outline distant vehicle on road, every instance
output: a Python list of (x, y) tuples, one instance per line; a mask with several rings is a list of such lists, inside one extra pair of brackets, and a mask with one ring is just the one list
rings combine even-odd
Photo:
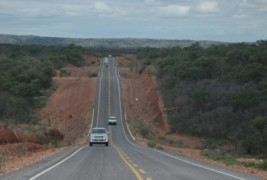
[(89, 141), (89, 145), (92, 146), (94, 144), (105, 144), (107, 147), (109, 144), (109, 138), (108, 134), (109, 132), (105, 129), (107, 128), (100, 127), (96, 127), (98, 128), (93, 128), (90, 133)]
[(104, 58), (104, 63), (107, 67), (108, 65), (108, 58)]
[(117, 125), (117, 121), (115, 116), (110, 116), (108, 120), (108, 124), (111, 125)]

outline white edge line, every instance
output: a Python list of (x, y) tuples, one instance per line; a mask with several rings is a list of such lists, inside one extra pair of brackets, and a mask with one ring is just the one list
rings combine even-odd
[[(234, 178), (240, 180), (247, 180), (227, 173), (210, 168), (188, 161), (182, 159), (161, 151), (155, 149), (143, 147), (133, 143), (129, 140), (126, 134), (125, 129), (123, 124), (122, 122), (123, 131), (126, 138), (129, 143), (135, 147), (141, 148), (144, 149), (150, 149), (154, 151), (164, 155), (172, 158), (183, 162), (188, 164), (196, 166), (200, 168), (204, 169), (221, 174)], [(117, 74), (116, 78), (118, 79), (117, 83), (118, 87), (120, 100), (119, 99), (120, 107), (120, 115), (122, 119), (122, 114), (121, 99), (121, 95), (119, 81), (118, 75), (119, 73), (117, 70)], [(116, 66), (115, 68), (117, 69)], [(127, 125), (127, 122), (126, 123)]]
[[(89, 145), (85, 146), (84, 146), (80, 148), (64, 159), (50, 167), (30, 178), (28, 179), (30, 180), (34, 180), (47, 172), (63, 163), (75, 155), (84, 148), (88, 146)], [(91, 129), (92, 129), (94, 118), (94, 110), (93, 108), (92, 119), (91, 126), (89, 131), (88, 134), (88, 136)], [(100, 73), (101, 77), (100, 75), (100, 91), (101, 89), (101, 81), (102, 73)], [(98, 100), (98, 106), (99, 108), (99, 104), (100, 98)], [(102, 68), (101, 66), (101, 71), (99, 72), (102, 72)], [(99, 117), (99, 109), (98, 111), (98, 115)], [(97, 118), (97, 124), (98, 122), (98, 117)], [(100, 95), (98, 96), (100, 97)]]
[(100, 74), (99, 83), (98, 99), (98, 107), (97, 112), (98, 110), (97, 117), (97, 121), (96, 126), (98, 126), (99, 120), (99, 116), (100, 102), (100, 98), (101, 86), (102, 72), (103, 65), (101, 64)]
[(88, 146), (89, 145), (85, 146), (84, 146), (80, 148), (64, 159), (50, 167), (43, 171), (28, 179), (30, 180), (34, 180), (47, 172), (63, 163), (75, 155), (84, 148)]
[(207, 166), (203, 166), (199, 164), (195, 163), (185, 160), (182, 159), (177, 157), (161, 151), (155, 149), (151, 149), (154, 151), (162, 154), (174, 159), (181, 161), (185, 163), (199, 167), (203, 169), (204, 169), (214, 172), (221, 174), (237, 179), (242, 180), (247, 180), (227, 173), (221, 171), (206, 167)]
[(127, 128), (130, 134), (130, 135), (134, 141), (136, 140), (132, 133), (130, 129), (127, 121), (127, 116), (125, 112), (125, 118), (126, 122), (125, 120)]
[(94, 109), (93, 109), (91, 121), (91, 125), (89, 131), (88, 132), (88, 136), (91, 131), (93, 125), (94, 119)]
[[(121, 100), (121, 95), (120, 82), (118, 76), (118, 72), (117, 67), (115, 67), (116, 71), (117, 87), (118, 87), (119, 95), (119, 104), (120, 116), (121, 120), (123, 119), (122, 110), (121, 102), (122, 98)], [(126, 134), (125, 127), (124, 128), (124, 124), (122, 121), (122, 126), (124, 134), (124, 135), (126, 139), (132, 146), (140, 148), (144, 148), (146, 147), (142, 147), (138, 145), (131, 142)]]

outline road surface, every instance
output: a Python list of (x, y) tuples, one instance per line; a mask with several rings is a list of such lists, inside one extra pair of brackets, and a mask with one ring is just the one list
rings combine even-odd
[[(248, 175), (199, 162), (189, 158), (166, 152), (148, 148), (141, 147), (135, 143), (127, 129), (122, 105), (121, 82), (117, 69), (114, 57), (108, 57), (108, 64), (102, 63), (101, 69), (99, 75), (99, 80), (97, 96), (97, 101), (95, 105), (92, 127), (106, 127), (110, 133), (110, 143), (109, 147), (100, 144), (89, 147), (88, 144), (78, 147), (74, 147), (70, 148), (65, 151), (46, 160), (30, 166), (24, 169), (2, 177), (0, 179), (21, 180), (27, 179), (32, 180), (123, 180), (255, 180), (260, 178)], [(116, 126), (109, 126), (107, 123), (108, 117), (112, 115), (117, 117), (118, 123)]]

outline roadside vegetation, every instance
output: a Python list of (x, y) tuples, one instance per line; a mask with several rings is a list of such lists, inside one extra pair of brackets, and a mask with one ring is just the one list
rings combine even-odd
[(69, 63), (78, 66), (82, 65), (84, 61), (81, 56), (81, 48), (72, 45), (65, 47), (56, 46), (52, 47), (42, 46), (30, 46), (8, 45), (0, 45), (0, 117), (0, 121), (4, 123), (16, 122), (21, 123), (33, 123), (37, 120), (34, 116), (34, 109), (39, 108), (43, 103), (43, 99), (49, 89), (53, 88), (52, 79), (56, 69), (60, 69), (65, 65)]
[[(267, 53), (267, 41), (259, 41), (253, 44), (238, 43), (213, 46), (205, 48), (196, 43), (189, 47), (162, 48), (122, 49), (111, 49), (99, 48), (85, 49), (73, 45), (65, 46), (43, 46), (31, 45), (27, 46), (11, 45), (0, 45), (0, 130), (4, 131), (15, 124), (22, 124), (37, 125), (39, 120), (35, 115), (36, 110), (41, 108), (55, 88), (52, 82), (52, 77), (58, 72), (65, 77), (69, 76), (68, 72), (61, 69), (66, 65), (71, 64), (78, 66), (84, 65), (82, 54), (89, 53), (97, 57), (102, 57), (110, 54), (114, 56), (124, 53), (136, 53), (143, 63), (139, 66), (138, 73), (142, 74), (148, 65), (152, 65), (157, 69), (149, 75), (156, 77), (159, 85), (159, 90), (163, 96), (172, 133), (186, 134), (206, 138), (206, 142), (201, 148), (206, 157), (229, 164), (236, 164), (263, 169), (267, 169), (266, 159), (261, 162), (247, 162), (239, 161), (239, 157), (253, 157), (267, 159)], [(147, 146), (163, 150), (159, 144), (164, 141), (181, 148), (185, 146), (182, 141), (176, 142), (171, 141), (162, 136), (157, 136), (138, 116), (128, 121), (134, 132), (149, 140)], [(40, 145), (50, 143), (56, 146), (64, 138), (64, 134), (55, 129), (44, 129), (35, 137)], [(0, 169), (5, 160), (5, 154), (0, 154)], [(87, 77), (97, 77), (97, 72), (90, 72)], [(157, 117), (152, 121), (156, 124), (160, 122), (161, 118)], [(10, 141), (0, 141), (1, 144), (13, 143)], [(16, 136), (16, 132), (9, 132), (11, 137)], [(133, 70), (133, 64), (129, 63), (129, 68)], [(231, 148), (225, 148), (229, 143)], [(1, 138), (7, 140), (7, 137)]]
[[(63, 68), (70, 64), (78, 67), (86, 65), (86, 66), (91, 66), (85, 60), (88, 55), (101, 58), (110, 54), (115, 55), (125, 52), (127, 50), (119, 49), (114, 50), (102, 48), (88, 48), (86, 49), (72, 44), (65, 46), (56, 45), (52, 46), (40, 45), (20, 45), (0, 44), (0, 128), (0, 145), (8, 144), (30, 142), (42, 145), (52, 144), (54, 146), (58, 146), (60, 141), (64, 138), (64, 134), (57, 129), (54, 129), (51, 125), (50, 119), (48, 119), (48, 126), (46, 127), (39, 123), (40, 119), (36, 113), (45, 106), (49, 97), (55, 90), (57, 88), (53, 82), (53, 77), (60, 77), (67, 78), (71, 76), (70, 72)], [(97, 77), (97, 71), (95, 70), (89, 73), (88, 72), (88, 77)], [(96, 64), (96, 60), (92, 60), (91, 64), (92, 66)]]
[[(33, 45), (29, 46), (9, 45), (1, 44), (0, 47), (0, 124), (0, 144), (21, 143), (29, 142), (42, 145), (51, 144), (57, 146), (64, 136), (59, 130), (47, 127), (38, 126), (39, 119), (36, 115), (37, 111), (46, 104), (47, 99), (56, 88), (52, 81), (52, 77), (56, 75), (59, 71), (61, 76), (67, 77), (68, 73), (61, 69), (68, 64), (72, 64), (76, 66), (80, 66), (84, 64), (84, 60), (82, 56), (84, 49), (73, 45), (65, 46), (41, 46)], [(0, 157), (0, 168), (3, 161), (4, 153), (2, 153)]]
[[(189, 47), (183, 48), (178, 47), (172, 48), (143, 48), (138, 51), (138, 58), (141, 59), (143, 64), (140, 68), (140, 74), (146, 65), (152, 65), (156, 67), (156, 75), (160, 91), (163, 96), (168, 115), (171, 132), (192, 135), (209, 139), (213, 139), (213, 144), (207, 144), (207, 147), (215, 151), (220, 148), (223, 153), (233, 153), (237, 156), (243, 156), (250, 155), (255, 157), (266, 158), (267, 146), (267, 55), (267, 41), (259, 41), (252, 44), (242, 43), (212, 46), (207, 48), (203, 48), (197, 43)], [(214, 144), (217, 140), (219, 141), (224, 140), (223, 144), (230, 144), (234, 147), (225, 149), (222, 145)], [(236, 162), (227, 156), (219, 156), (219, 159), (229, 159), (230, 163)], [(214, 159), (214, 156), (206, 155)], [(213, 146), (216, 148), (210, 148), (208, 146)], [(262, 166), (267, 163), (263, 162)]]

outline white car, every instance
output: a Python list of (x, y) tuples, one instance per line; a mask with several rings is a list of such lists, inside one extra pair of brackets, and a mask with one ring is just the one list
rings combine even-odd
[(108, 124), (111, 125), (117, 125), (117, 120), (115, 116), (110, 116), (108, 120)]
[(107, 147), (109, 144), (109, 138), (108, 134), (109, 132), (105, 129), (107, 128), (98, 127), (97, 128), (93, 128), (90, 133), (89, 141), (89, 145), (92, 146), (94, 144), (105, 144)]

